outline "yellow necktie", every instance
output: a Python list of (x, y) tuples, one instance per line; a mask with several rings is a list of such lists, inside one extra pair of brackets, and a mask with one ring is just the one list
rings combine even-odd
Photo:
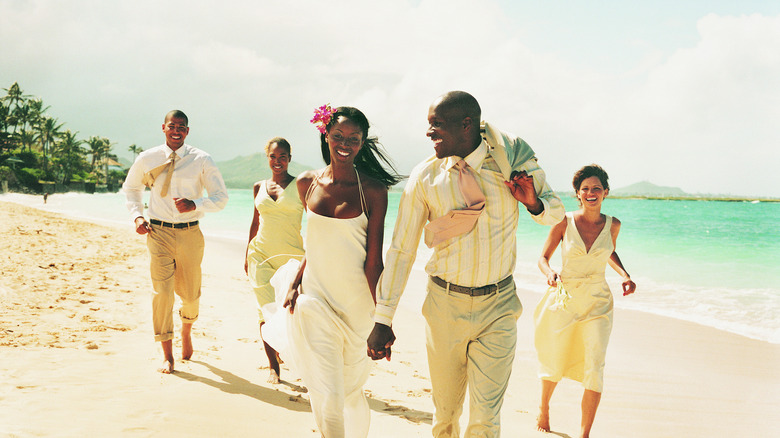
[(168, 194), (168, 192), (170, 185), (172, 174), (173, 174), (176, 157), (176, 153), (174, 151), (170, 157), (169, 162), (170, 160), (169, 166), (167, 170), (167, 174), (161, 190), (161, 196), (164, 197)]
[(161, 173), (167, 170), (168, 171), (161, 191), (161, 196), (165, 197), (167, 195), (170, 185), (171, 177), (173, 172), (175, 159), (177, 153), (173, 152), (167, 161), (145, 173), (142, 180), (143, 184), (151, 189), (155, 181)]
[(444, 216), (435, 219), (425, 226), (425, 242), (427, 246), (432, 248), (449, 239), (466, 233), (472, 230), (484, 209), (486, 199), (477, 182), (472, 170), (464, 160), (460, 160), (456, 165), (459, 171), (458, 181), (460, 190), (466, 203), (466, 209), (452, 210)]

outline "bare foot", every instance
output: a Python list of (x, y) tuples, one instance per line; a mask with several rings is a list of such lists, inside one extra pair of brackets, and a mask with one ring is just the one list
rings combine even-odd
[(172, 340), (168, 340), (161, 342), (164, 358), (163, 366), (157, 371), (164, 374), (172, 374), (174, 371), (174, 361), (172, 351)]
[(191, 332), (192, 324), (183, 324), (181, 333), (182, 337), (182, 360), (188, 360), (192, 357), (193, 351), (191, 336)]
[[(272, 384), (276, 384), (280, 383), (280, 378), (281, 374), (280, 367), (281, 360), (278, 352), (273, 349), (270, 345), (263, 341), (264, 349), (268, 359), (270, 371), (269, 377), (267, 381)], [(262, 332), (261, 337), (262, 339)]]
[(537, 431), (550, 432), (549, 417), (549, 410), (539, 408), (541, 409), (537, 417)]
[(162, 367), (158, 369), (158, 372), (165, 374), (172, 374), (174, 371), (174, 363), (172, 359), (170, 360), (165, 360)]

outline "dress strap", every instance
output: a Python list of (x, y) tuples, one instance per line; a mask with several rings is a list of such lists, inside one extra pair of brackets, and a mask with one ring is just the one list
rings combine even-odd
[[(319, 174), (315, 174), (315, 175), (310, 184), (309, 188), (308, 188), (304, 199), (308, 206), (308, 200), (315, 186), (315, 183), (319, 180), (321, 173)], [(324, 168), (322, 172), (324, 173)]]
[(358, 170), (355, 168), (357, 179), (358, 186), (361, 205), (361, 209), (368, 219), (369, 216), (367, 204), (362, 187)]

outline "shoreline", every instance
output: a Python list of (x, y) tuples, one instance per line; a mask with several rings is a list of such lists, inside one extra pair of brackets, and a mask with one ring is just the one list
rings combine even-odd
[[(203, 293), (200, 318), (193, 328), (194, 360), (180, 362), (178, 333), (174, 340), (177, 373), (167, 377), (156, 372), (162, 353), (151, 335), (148, 257), (143, 240), (128, 227), (105, 226), (23, 206), (0, 202), (0, 235), (5, 256), (2, 260), (0, 348), (4, 356), (0, 372), (10, 384), (0, 395), (0, 422), (8, 436), (53, 435), (147, 436), (180, 433), (185, 424), (194, 436), (243, 436), (256, 433), (317, 437), (305, 390), (293, 371), (283, 366), (281, 385), (266, 384), (267, 370), (257, 330), (255, 303), (242, 267), (243, 243), (208, 237), (203, 266)], [(780, 360), (780, 346), (692, 323), (641, 312), (616, 308), (615, 325), (607, 355), (604, 394), (592, 433), (602, 437), (715, 436), (770, 436), (780, 428), (780, 379), (775, 372)], [(414, 269), (394, 322), (397, 338), (392, 362), (376, 362), (365, 388), (372, 414), (371, 437), (401, 437), (430, 436), (432, 407), (420, 307), (426, 274)], [(531, 315), (541, 294), (521, 289), (517, 290), (525, 309), (518, 323), (518, 348), (502, 414), (504, 432), (523, 437), (576, 436), (579, 429), (580, 384), (566, 380), (559, 385), (551, 404), (552, 435), (534, 431), (539, 394)]]
[[(775, 320), (770, 308), (765, 308), (761, 314), (748, 317), (749, 308), (740, 311), (733, 307), (728, 309), (716, 307), (726, 300), (740, 300), (744, 293), (753, 293), (753, 306), (765, 299), (771, 299), (774, 307), (779, 304), (773, 294), (776, 290), (733, 290), (726, 296), (713, 295), (705, 289), (692, 283), (667, 283), (663, 278), (640, 276), (635, 277), (642, 289), (640, 294), (627, 299), (619, 295), (615, 296), (615, 309), (625, 309), (692, 322), (749, 338), (780, 345), (780, 321)], [(38, 209), (45, 212), (59, 212), (69, 217), (94, 223), (131, 229), (132, 225), (127, 217), (123, 197), (115, 194), (103, 194), (86, 197), (71, 194), (45, 204), (40, 196), (12, 194), (0, 196), (0, 202), (10, 202)], [(206, 215), (202, 221), (202, 228), (205, 236), (236, 244), (235, 251), (243, 253), (248, 225), (236, 227), (235, 221), (225, 222), (225, 218), (234, 216), (215, 215)], [(530, 263), (528, 254), (521, 255), (519, 247), (515, 279), (519, 287), (529, 288), (541, 297), (547, 288), (534, 263)], [(416, 265), (422, 270), (430, 250), (421, 244), (418, 250)], [(620, 290), (618, 277), (608, 268), (607, 279), (613, 291)], [(701, 309), (690, 311), (688, 306), (679, 304), (691, 300), (698, 302)], [(108, 213), (96, 212), (92, 217), (87, 216), (98, 204)], [(390, 237), (386, 235), (383, 255), (387, 252)], [(699, 293), (705, 293), (701, 301), (695, 301)], [(244, 219), (243, 210), (230, 212), (231, 215), (240, 213)], [(707, 311), (702, 310), (714, 305)], [(755, 319), (760, 315), (763, 319)]]

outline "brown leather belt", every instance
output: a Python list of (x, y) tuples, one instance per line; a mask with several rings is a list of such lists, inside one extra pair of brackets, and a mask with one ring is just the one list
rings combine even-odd
[(199, 221), (195, 221), (186, 223), (175, 223), (165, 222), (155, 219), (150, 219), (151, 224), (160, 226), (168, 228), (180, 229), (185, 228), (189, 228), (198, 225)]
[(472, 296), (481, 296), (491, 294), (508, 285), (514, 280), (511, 275), (495, 284), (491, 284), (479, 287), (467, 287), (447, 282), (439, 277), (433, 276), (430, 277), (433, 282), (439, 286), (450, 291), (464, 294)]

